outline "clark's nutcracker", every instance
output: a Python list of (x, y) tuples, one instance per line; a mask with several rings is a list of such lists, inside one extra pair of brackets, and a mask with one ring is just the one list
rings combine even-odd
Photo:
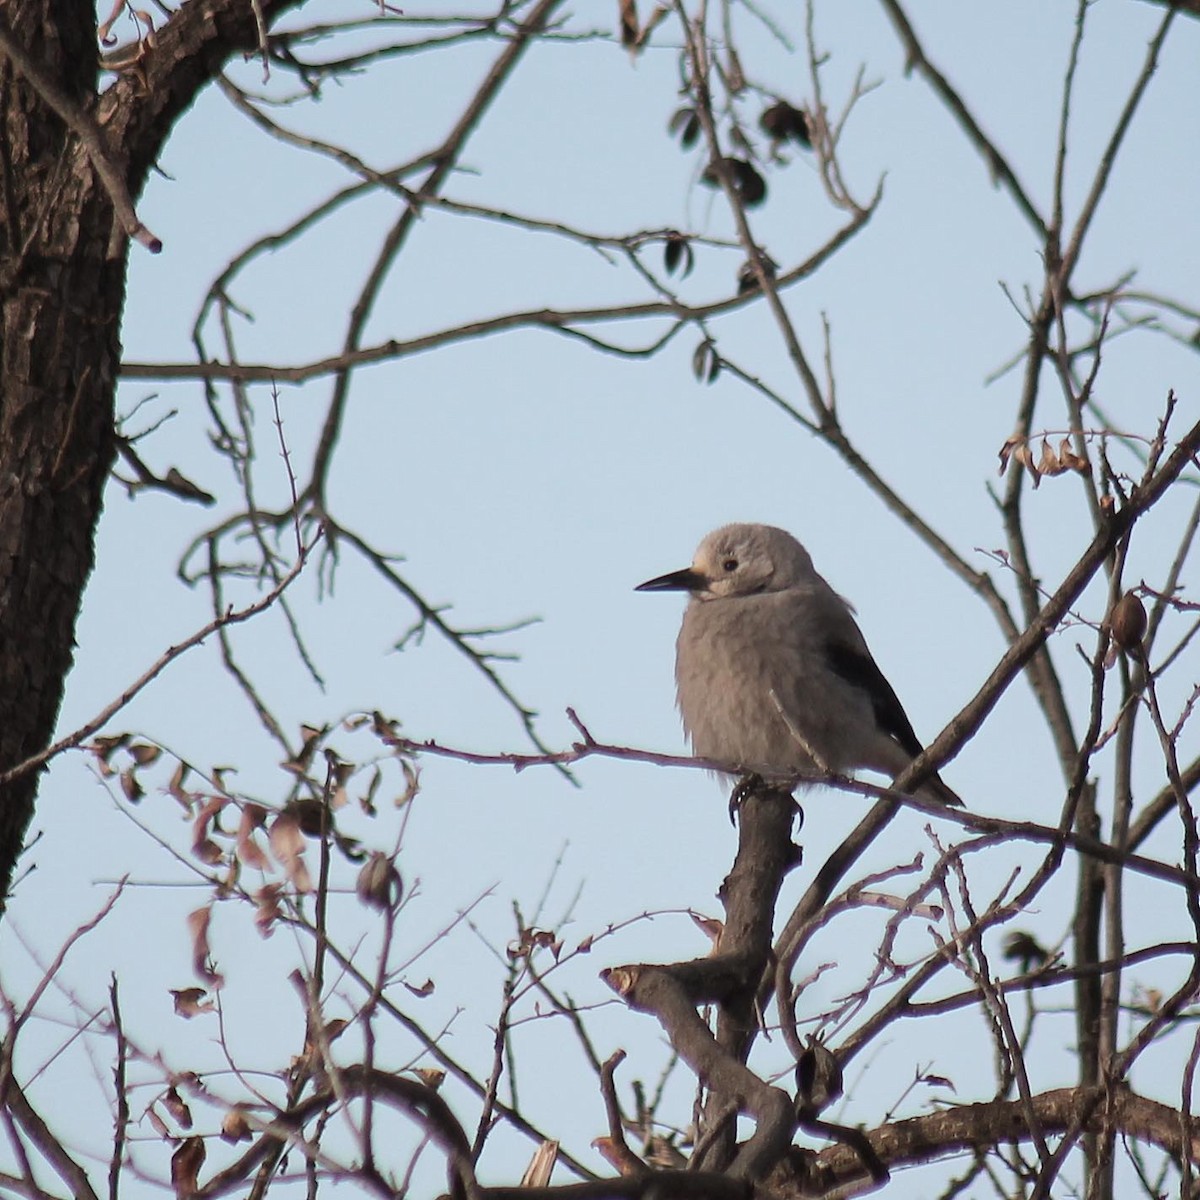
[[(676, 674), (678, 706), (695, 754), (743, 771), (775, 776), (819, 771), (844, 773), (864, 767), (896, 777), (923, 749), (896, 695), (872, 657), (850, 607), (815, 570), (809, 552), (785, 530), (758, 524), (731, 524), (710, 533), (699, 546), (691, 567), (640, 584), (638, 591), (685, 590), (691, 593), (677, 642)], [(947, 805), (962, 806), (962, 799), (935, 774), (915, 794)]]

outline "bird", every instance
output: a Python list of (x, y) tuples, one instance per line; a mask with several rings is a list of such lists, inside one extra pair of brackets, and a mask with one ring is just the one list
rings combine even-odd
[[(731, 765), (739, 773), (775, 778), (871, 769), (895, 778), (924, 750), (896, 694), (872, 656), (850, 606), (816, 570), (808, 550), (786, 530), (765, 524), (728, 524), (703, 537), (690, 567), (650, 579), (634, 589), (641, 592), (684, 591), (690, 593), (676, 645), (677, 700), (684, 728), (696, 757)], [(963, 800), (935, 773), (915, 789), (914, 796), (949, 806), (963, 806)]]

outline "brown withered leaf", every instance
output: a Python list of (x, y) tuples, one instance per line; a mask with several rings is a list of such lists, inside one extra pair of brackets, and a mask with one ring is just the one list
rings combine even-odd
[(445, 1071), (437, 1068), (414, 1068), (413, 1072), (426, 1086), (435, 1091), (439, 1090), (445, 1078)]
[(400, 737), (400, 730), (401, 724), (398, 719), (386, 717), (376, 709), (370, 714), (372, 733), (387, 745), (393, 745)]
[(181, 989), (169, 989), (174, 1001), (174, 1013), (186, 1019), (190, 1019), (204, 1012), (214, 1011), (214, 1003), (208, 999), (206, 989), (197, 987)]
[(928, 1085), (946, 1088), (955, 1093), (956, 1089), (948, 1077), (928, 1073), (920, 1076), (920, 1081)]
[(137, 766), (130, 766), (120, 773), (120, 782), (123, 793), (128, 801), (136, 804), (144, 797), (145, 792), (136, 776)]
[(254, 919), (255, 925), (263, 939), (269, 937), (273, 934), (273, 924), (281, 917), (280, 900), (283, 890), (283, 884), (272, 883), (265, 885), (254, 894), (256, 909)]
[(171, 1180), (176, 1192), (177, 1200), (189, 1200), (198, 1190), (198, 1174), (206, 1156), (204, 1140), (198, 1136), (193, 1136), (184, 1140), (171, 1158)]
[(300, 893), (310, 893), (313, 889), (311, 877), (304, 862), (305, 844), (300, 820), (293, 811), (286, 809), (275, 818), (270, 828), (269, 839), (272, 855), (281, 865), (296, 891)]
[(265, 854), (253, 837), (254, 831), (265, 824), (267, 813), (265, 807), (256, 803), (245, 803), (242, 808), (236, 840), (236, 853), (239, 860), (248, 867), (269, 871), (269, 865)]
[(1028, 439), (1022, 435), (1011, 435), (999, 451), (1000, 466), (999, 473), (1004, 474), (1010, 462), (1017, 462), (1029, 472), (1035, 490), (1039, 485), (1042, 477), (1053, 477), (1072, 471), (1087, 473), (1089, 469), (1088, 460), (1075, 452), (1069, 436), (1064, 436), (1056, 448), (1052, 447), (1047, 436), (1042, 435), (1040, 451), (1036, 461)]
[(1009, 465), (1010, 461), (1014, 461), (1029, 470), (1034, 480), (1035, 488), (1038, 482), (1037, 468), (1033, 461), (1027, 438), (1022, 435), (1014, 434), (1007, 439), (999, 451), (999, 474), (1004, 475)]
[(188, 929), (192, 942), (193, 968), (198, 977), (204, 980), (211, 990), (219, 990), (223, 985), (223, 978), (212, 968), (208, 932), (211, 915), (211, 907), (207, 905), (190, 913), (187, 918)]
[(389, 855), (376, 851), (371, 853), (356, 878), (356, 892), (361, 902), (380, 911), (391, 911), (399, 902), (402, 895), (401, 877)]
[(134, 743), (128, 746), (128, 751), (136, 764), (140, 767), (152, 765), (161, 757), (162, 747), (148, 743)]
[(180, 761), (173, 774), (167, 790), (170, 795), (179, 802), (186, 812), (190, 813), (193, 805), (194, 796), (183, 788), (191, 769), (187, 763)]
[(287, 770), (298, 776), (304, 776), (310, 766), (316, 749), (321, 739), (327, 731), (326, 727), (316, 727), (305, 724), (300, 727), (301, 741), (300, 748), (295, 757), (281, 764)]
[(406, 759), (400, 759), (400, 765), (405, 781), (405, 790), (394, 800), (394, 806), (399, 809), (412, 801), (419, 792), (420, 769)]
[(576, 952), (582, 954), (590, 953), (594, 940), (594, 935), (587, 935), (581, 940), (576, 948)]
[(326, 750), (325, 754), (330, 770), (330, 776), (333, 789), (330, 799), (330, 807), (332, 811), (337, 811), (349, 804), (349, 798), (346, 785), (356, 769), (354, 764), (341, 761), (332, 750)]
[(234, 1144), (251, 1139), (252, 1129), (245, 1110), (240, 1106), (235, 1105), (227, 1111), (222, 1121), (220, 1137), (225, 1141)]
[(224, 766), (215, 766), (210, 769), (210, 774), (218, 789), (222, 792), (228, 795), (229, 791), (225, 782), (225, 775), (238, 772), (236, 767), (222, 765)]
[(1058, 449), (1058, 456), (1065, 469), (1075, 470), (1083, 475), (1089, 472), (1089, 464), (1087, 459), (1075, 453), (1069, 437), (1063, 437)]
[(176, 1087), (172, 1085), (162, 1097), (163, 1105), (181, 1129), (188, 1130), (192, 1128), (193, 1120), (189, 1107), (180, 1096)]
[(229, 802), (228, 798), (216, 795), (208, 797), (194, 821), (192, 850), (195, 856), (208, 865), (215, 865), (223, 860), (223, 852), (219, 845), (209, 837), (210, 826), (221, 811)]
[(404, 985), (415, 997), (424, 998), (434, 993), (435, 985), (430, 977), (423, 984), (418, 986), (411, 985), (405, 980)]
[(633, 49), (637, 45), (639, 29), (639, 23), (636, 10), (636, 0), (618, 0), (620, 44), (627, 49)]
[(361, 809), (365, 815), (372, 817), (377, 816), (377, 810), (375, 806), (375, 797), (382, 781), (383, 775), (381, 767), (377, 764), (373, 769), (370, 782), (365, 795), (361, 797), (359, 803)]
[(153, 1104), (147, 1110), (147, 1116), (154, 1130), (165, 1140), (173, 1141), (176, 1139)]
[(106, 778), (111, 777), (117, 773), (116, 769), (111, 766), (111, 758), (116, 751), (129, 742), (131, 736), (127, 733), (116, 735), (96, 737), (86, 748), (96, 757), (101, 775)]

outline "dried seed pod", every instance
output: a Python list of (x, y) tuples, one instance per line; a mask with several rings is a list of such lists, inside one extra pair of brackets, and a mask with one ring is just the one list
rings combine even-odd
[(402, 885), (400, 876), (389, 856), (380, 852), (373, 852), (359, 872), (356, 884), (357, 895), (364, 904), (382, 911), (388, 911), (398, 904), (402, 894)]
[(1033, 935), (1022, 929), (1007, 934), (1002, 943), (1002, 955), (1006, 960), (1019, 962), (1026, 973), (1034, 966), (1044, 965), (1050, 958), (1049, 952), (1041, 946)]
[(807, 117), (804, 112), (784, 100), (780, 100), (761, 114), (759, 123), (764, 132), (776, 143), (791, 140), (804, 147), (811, 147), (812, 141)]
[(672, 232), (665, 238), (664, 253), (664, 265), (668, 274), (674, 274), (682, 267), (681, 277), (686, 278), (690, 273), (694, 264), (694, 255), (689, 239), (683, 234), (676, 232)]
[[(766, 181), (750, 162), (744, 159), (733, 157), (726, 157), (722, 161), (731, 178), (734, 188), (744, 205), (751, 208), (764, 202), (767, 192)], [(705, 186), (716, 188), (720, 186), (720, 172), (716, 162), (711, 162), (701, 175), (699, 182)]]
[(1148, 622), (1146, 610), (1140, 598), (1133, 592), (1126, 592), (1112, 609), (1109, 622), (1111, 635), (1114, 641), (1122, 650), (1131, 651), (1141, 648)]
[(677, 110), (670, 119), (668, 128), (671, 135), (679, 137), (681, 147), (686, 150), (694, 146), (700, 137), (701, 125), (698, 116), (692, 108), (684, 107)]

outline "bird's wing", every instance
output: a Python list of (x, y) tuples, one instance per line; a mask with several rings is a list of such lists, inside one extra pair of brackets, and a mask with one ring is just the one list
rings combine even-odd
[(914, 758), (922, 753), (923, 748), (897, 696), (864, 645), (855, 645), (839, 636), (826, 641), (825, 650), (830, 669), (847, 682), (867, 694), (880, 730), (893, 738)]

